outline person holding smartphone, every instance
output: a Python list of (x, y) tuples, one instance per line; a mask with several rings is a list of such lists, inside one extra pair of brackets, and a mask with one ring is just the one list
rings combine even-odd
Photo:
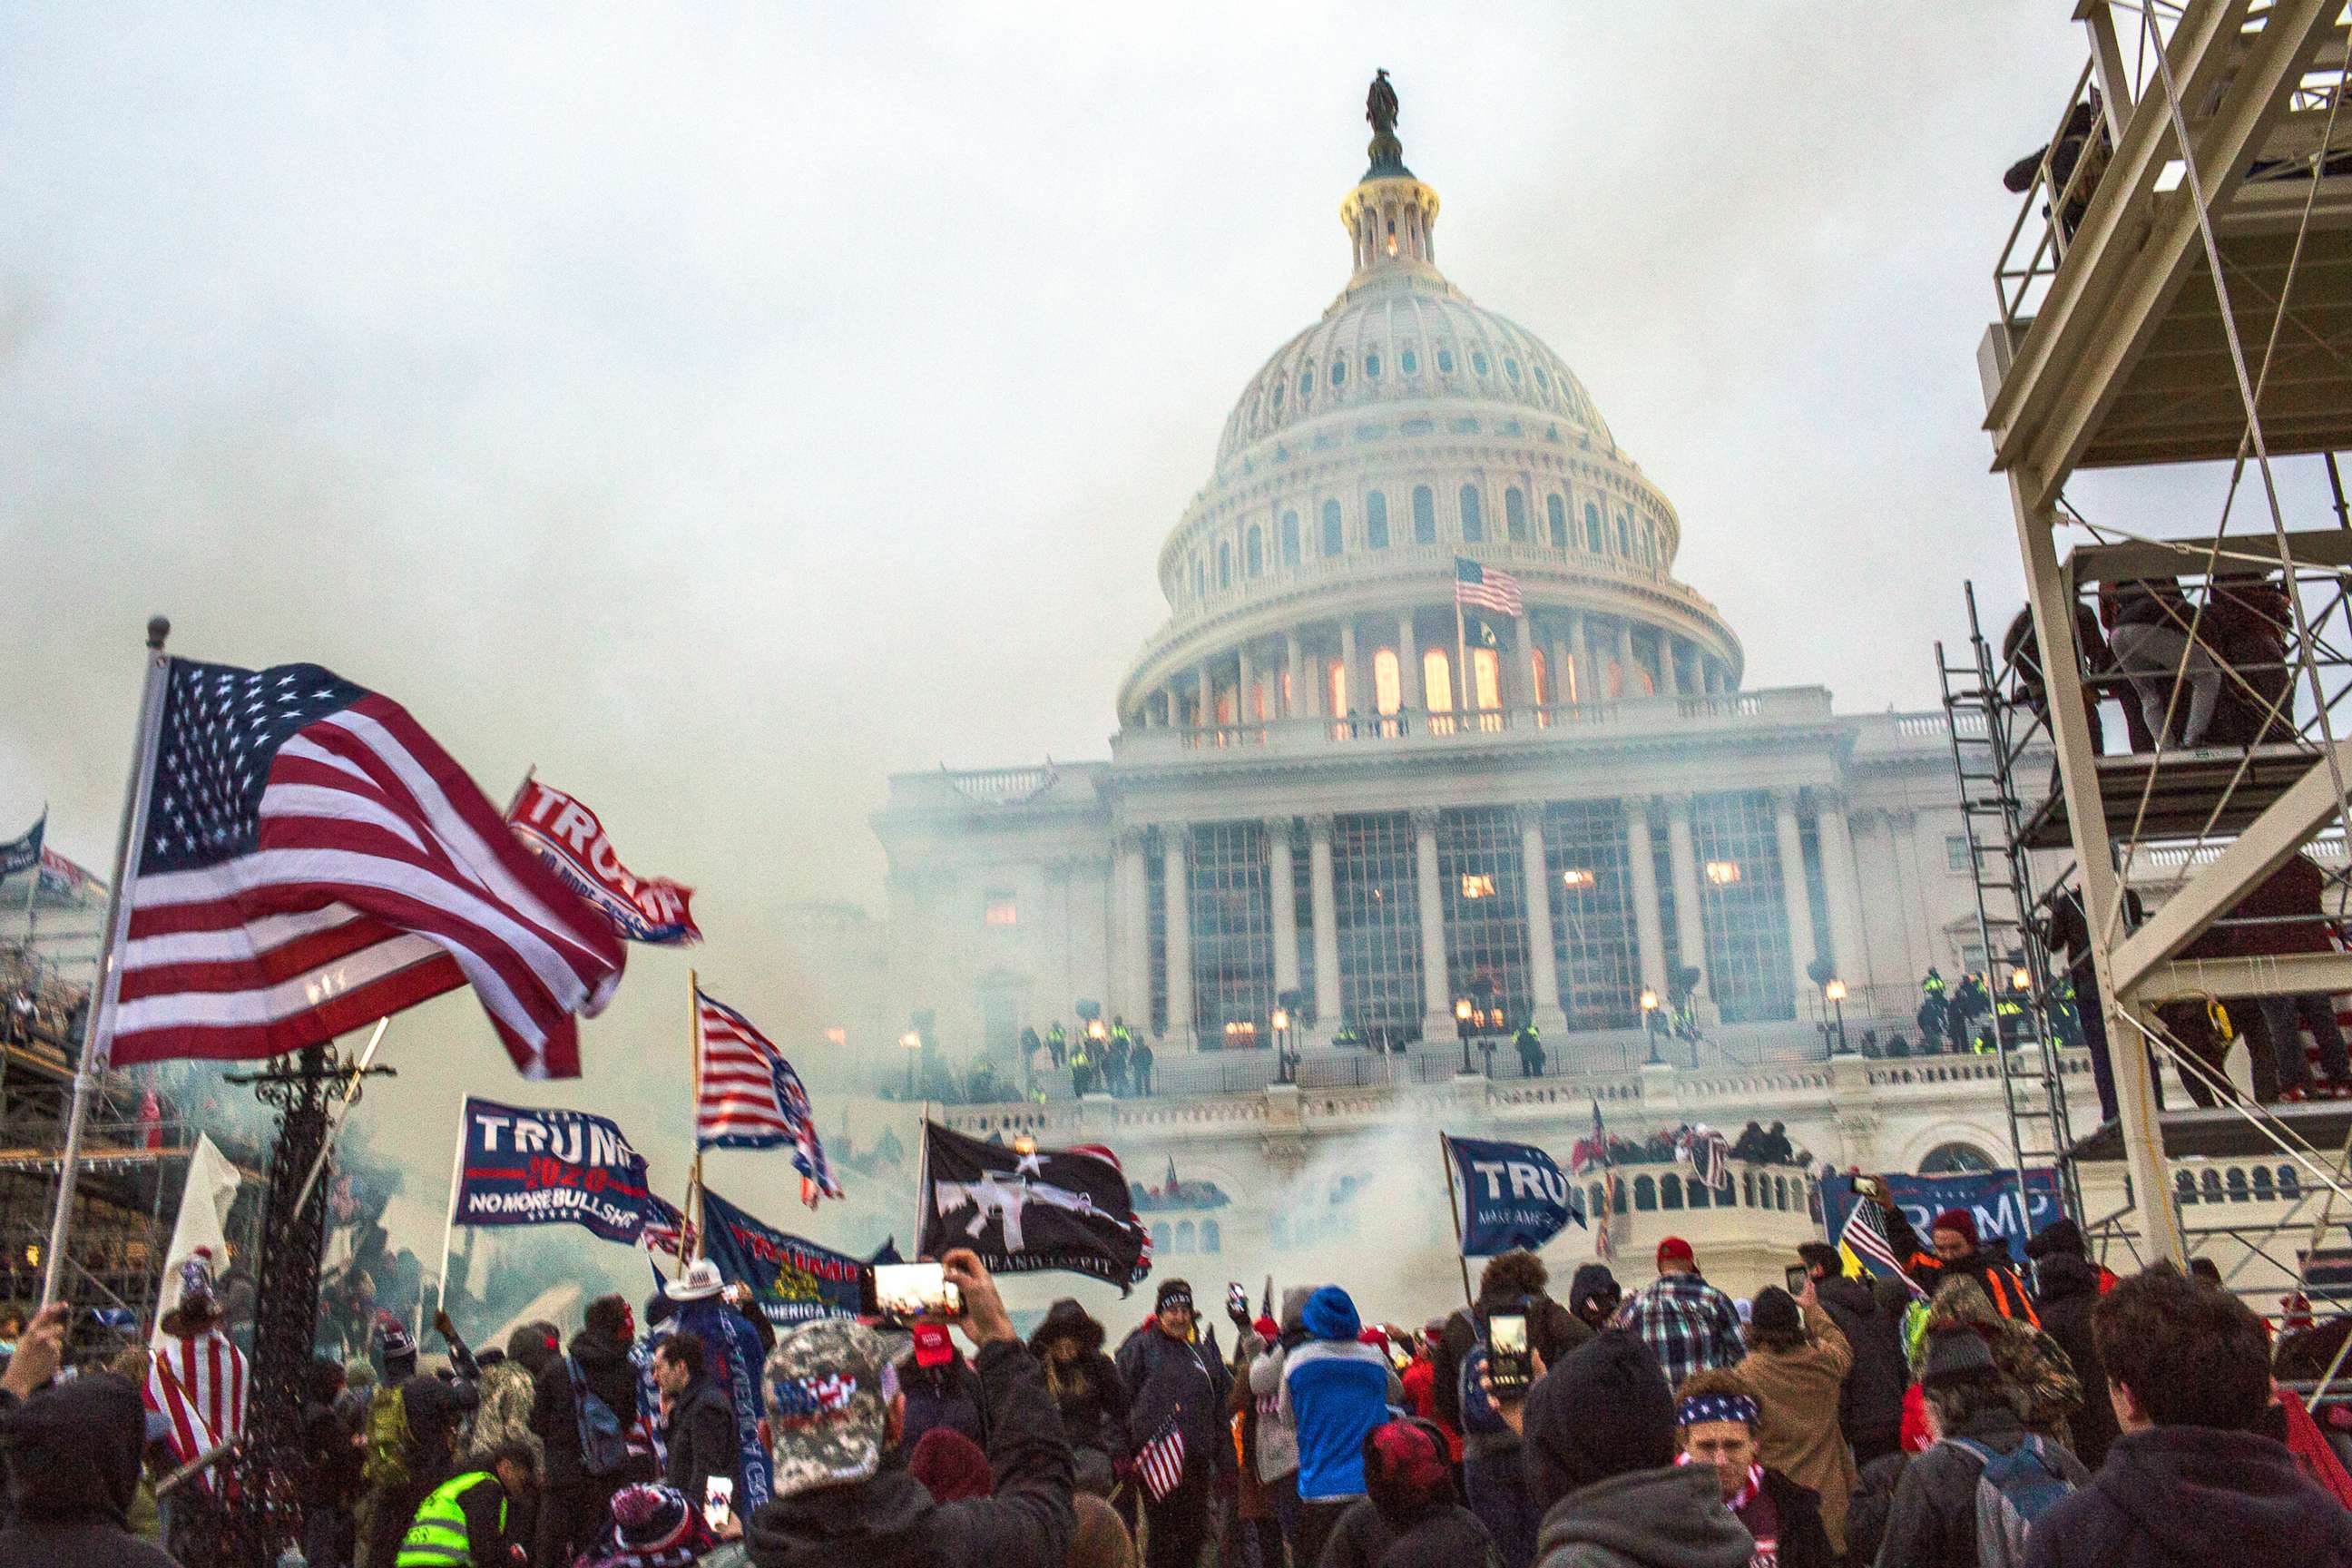
[(1759, 1455), (1761, 1464), (1819, 1495), (1822, 1521), (1834, 1552), (1844, 1551), (1844, 1521), (1858, 1476), (1840, 1423), (1841, 1391), (1853, 1359), (1847, 1339), (1820, 1304), (1812, 1279), (1800, 1269), (1802, 1289), (1798, 1295), (1769, 1287), (1754, 1299), (1749, 1330), (1750, 1352), (1736, 1369), (1759, 1407)]

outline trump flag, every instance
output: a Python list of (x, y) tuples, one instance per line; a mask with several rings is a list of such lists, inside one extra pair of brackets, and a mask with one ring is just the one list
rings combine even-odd
[(532, 776), (526, 783), (509, 809), (507, 821), (518, 837), (563, 882), (602, 913), (624, 940), (656, 945), (685, 945), (701, 941), (689, 910), (692, 889), (667, 879), (635, 877), (620, 860), (596, 815), (576, 799)]
[(1585, 1224), (1584, 1207), (1580, 1189), (1542, 1150), (1528, 1144), (1442, 1136), (1446, 1154), (1452, 1163), (1461, 1253), (1465, 1257), (1488, 1257), (1520, 1248), (1538, 1250), (1571, 1222)]
[(455, 1226), (493, 1226), (577, 1223), (606, 1241), (637, 1243), (648, 1223), (660, 1224), (676, 1213), (648, 1191), (646, 1164), (611, 1120), (574, 1110), (515, 1107), (468, 1097), (462, 1109), (463, 1147), (458, 1184), (452, 1200)]

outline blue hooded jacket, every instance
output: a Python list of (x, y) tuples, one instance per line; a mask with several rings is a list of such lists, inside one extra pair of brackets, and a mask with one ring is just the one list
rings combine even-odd
[(1349, 1296), (1337, 1286), (1324, 1286), (1307, 1300), (1300, 1320), (1312, 1338), (1288, 1353), (1280, 1401), (1296, 1426), (1299, 1451), (1298, 1492), (1304, 1501), (1334, 1501), (1365, 1495), (1362, 1447), (1366, 1436), (1387, 1418), (1388, 1364), (1377, 1349), (1358, 1342), (1361, 1321)]

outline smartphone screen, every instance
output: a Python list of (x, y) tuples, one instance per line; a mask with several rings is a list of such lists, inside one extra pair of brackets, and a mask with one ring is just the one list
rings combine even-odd
[(730, 1518), (734, 1483), (730, 1477), (712, 1476), (707, 1479), (704, 1509), (707, 1525), (714, 1531), (724, 1530)]
[(937, 1261), (876, 1265), (873, 1268), (875, 1314), (887, 1321), (901, 1323), (924, 1316), (952, 1318), (961, 1315), (960, 1289), (944, 1278), (942, 1267)]
[(1246, 1313), (1248, 1302), (1245, 1288), (1237, 1282), (1231, 1282), (1228, 1288), (1228, 1308), (1230, 1312)]
[(1496, 1314), (1489, 1319), (1489, 1349), (1498, 1356), (1510, 1355), (1524, 1356), (1528, 1349), (1527, 1318), (1520, 1314)]
[(1492, 1314), (1487, 1321), (1486, 1344), (1489, 1385), (1496, 1394), (1517, 1394), (1525, 1391), (1533, 1379), (1533, 1364), (1529, 1350), (1527, 1316), (1517, 1312)]
[(1790, 1266), (1786, 1271), (1786, 1289), (1791, 1296), (1802, 1295), (1810, 1281), (1810, 1269), (1804, 1265)]

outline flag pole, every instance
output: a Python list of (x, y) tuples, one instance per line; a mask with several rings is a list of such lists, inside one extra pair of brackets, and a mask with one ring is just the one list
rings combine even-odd
[[(459, 1123), (454, 1147), (450, 1191), (437, 1278), (436, 1313), (446, 1313), (446, 1278), (463, 1173), (463, 1157), (467, 1143), (468, 1097), (461, 1100)], [(423, 1326), (421, 1322), (415, 1326), (416, 1335), (421, 1342)], [(422, 1298), (420, 1290), (419, 1312), (422, 1316)]]
[(1441, 1158), (1445, 1169), (1449, 1196), (1449, 1208), (1456, 1237), (1456, 1256), (1465, 1299), (1465, 1306), (1475, 1310), (1475, 1299), (1472, 1291), (1466, 1266), (1466, 1257), (1463, 1254), (1462, 1207), (1456, 1187), (1454, 1163), (1451, 1156), (1450, 1138), (1440, 1131)]
[(41, 844), (36, 847), (26, 906), (26, 952), (28, 959), (32, 958), (36, 930), (37, 915), (35, 904), (40, 879), (42, 857), (46, 847), (46, 821), (47, 805), (45, 802), (38, 826), (41, 830)]
[(699, 1113), (701, 1089), (702, 1043), (698, 971), (689, 968), (689, 1037), (691, 1058), (690, 1071), (693, 1102), (693, 1152), (690, 1166), (688, 1208), (694, 1233), (693, 1261), (705, 1257), (703, 1199), (703, 1153), (699, 1135)]
[(169, 619), (158, 615), (147, 621), (147, 665), (135, 745), (116, 847), (113, 883), (110, 890), (104, 939), (89, 1000), (61, 1157), (58, 1193), (44, 1263), (43, 1308), (56, 1302), (62, 1280), (78, 1176), (78, 1162), (89, 1106), (110, 1054), (113, 1008), (119, 990), (119, 956), (131, 910), (129, 893), (135, 847), (142, 834), (171, 662), (163, 648), (171, 628)]

